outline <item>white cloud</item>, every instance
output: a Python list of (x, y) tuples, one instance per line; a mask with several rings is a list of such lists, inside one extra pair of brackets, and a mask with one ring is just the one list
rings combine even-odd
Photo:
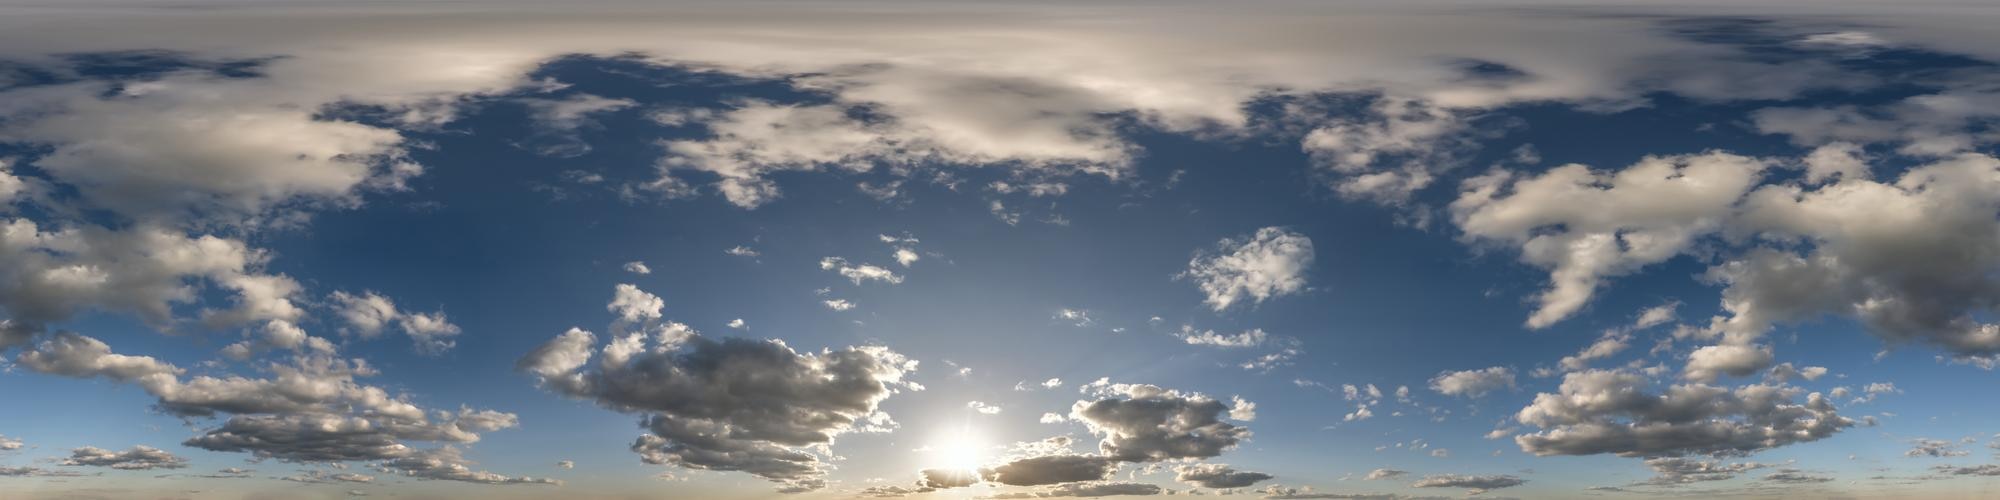
[(347, 323), (349, 331), (364, 339), (380, 335), (387, 327), (392, 325), (412, 339), (418, 352), (435, 355), (455, 347), (455, 337), (463, 331), (449, 321), (442, 311), (427, 313), (400, 311), (391, 299), (372, 291), (366, 291), (359, 295), (350, 294), (343, 291), (336, 291), (328, 297), (337, 314)]
[(1531, 177), (1500, 169), (1466, 181), (1459, 198), (1450, 205), (1454, 220), (1469, 241), (1501, 243), (1517, 248), (1524, 262), (1550, 270), (1550, 286), (1536, 298), (1540, 306), (1526, 321), (1530, 328), (1546, 327), (1583, 309), (1605, 278), (1628, 274), (1681, 254), (1699, 237), (1720, 230), (1736, 201), (1754, 185), (1766, 161), (1719, 152), (1696, 155), (1649, 157), (1619, 172), (1600, 172), (1575, 164), (1558, 167)]
[(1511, 368), (1496, 366), (1483, 369), (1442, 372), (1429, 381), (1431, 389), (1445, 395), (1455, 395), (1471, 397), (1479, 397), (1496, 390), (1515, 388), (1515, 374)]
[(1234, 334), (1221, 334), (1211, 330), (1196, 330), (1190, 325), (1184, 325), (1177, 335), (1188, 345), (1204, 345), (1229, 348), (1235, 348), (1252, 347), (1263, 344), (1268, 336), (1262, 329), (1252, 329)]
[(1773, 355), (1769, 348), (1756, 346), (1736, 345), (1719, 345), (1704, 346), (1690, 353), (1684, 376), (1690, 380), (1711, 383), (1724, 375), (1737, 376), (1746, 376), (1770, 367), (1773, 361)]
[(1215, 311), (1222, 311), (1242, 302), (1257, 304), (1269, 299), (1297, 293), (1305, 289), (1306, 283), (1305, 273), (1315, 259), (1312, 241), (1302, 234), (1279, 227), (1267, 227), (1244, 239), (1225, 239), (1219, 242), (1214, 250), (1199, 252), (1189, 263), (1189, 269), (1177, 276), (1195, 281), (1206, 296), (1206, 303)]
[(850, 280), (854, 285), (859, 285), (864, 281), (878, 281), (891, 284), (901, 284), (904, 278), (888, 269), (870, 264), (850, 264), (846, 259), (838, 257), (827, 257), (820, 260), (820, 269), (833, 271)]
[(625, 263), (622, 267), (624, 271), (635, 274), (644, 275), (651, 274), (651, 269), (642, 261), (634, 261)]

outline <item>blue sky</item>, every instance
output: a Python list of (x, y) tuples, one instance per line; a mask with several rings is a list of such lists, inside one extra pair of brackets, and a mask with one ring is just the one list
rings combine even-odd
[(0, 6), (0, 346), (0, 496), (31, 498), (858, 498), (1014, 498), (1206, 494), (1228, 498), (1968, 497), (1994, 489), (1997, 404), (1979, 394), (2000, 358), (2000, 218), (1994, 7), (1937, 3), (1888, 10), (1858, 3), (1594, 6), (1563, 2), (1171, 3), (588, 3), (567, 11), (527, 4), (216, 2)]

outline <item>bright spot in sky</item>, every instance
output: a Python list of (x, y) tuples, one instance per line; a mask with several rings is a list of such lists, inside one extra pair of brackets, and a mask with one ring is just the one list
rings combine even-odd
[(930, 451), (923, 466), (930, 468), (970, 471), (976, 471), (985, 465), (989, 457), (990, 445), (981, 433), (969, 425), (951, 429), (938, 435), (924, 448)]

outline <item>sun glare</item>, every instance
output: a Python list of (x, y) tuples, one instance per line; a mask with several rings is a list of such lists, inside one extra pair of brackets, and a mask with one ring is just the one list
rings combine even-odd
[(929, 467), (965, 471), (975, 471), (984, 466), (989, 454), (989, 444), (979, 432), (967, 426), (939, 435), (928, 448), (932, 451)]

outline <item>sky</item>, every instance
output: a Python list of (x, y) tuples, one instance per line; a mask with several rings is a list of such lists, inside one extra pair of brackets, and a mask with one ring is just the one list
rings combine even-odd
[(2000, 494), (2000, 404), (1989, 395), (2000, 360), (2000, 76), (2000, 4), (1944, 1), (1278, 1), (658, 1), (0, 0), (0, 439), (0, 498), (982, 499), (1171, 496), (1254, 499), (1417, 498), (1968, 498)]

